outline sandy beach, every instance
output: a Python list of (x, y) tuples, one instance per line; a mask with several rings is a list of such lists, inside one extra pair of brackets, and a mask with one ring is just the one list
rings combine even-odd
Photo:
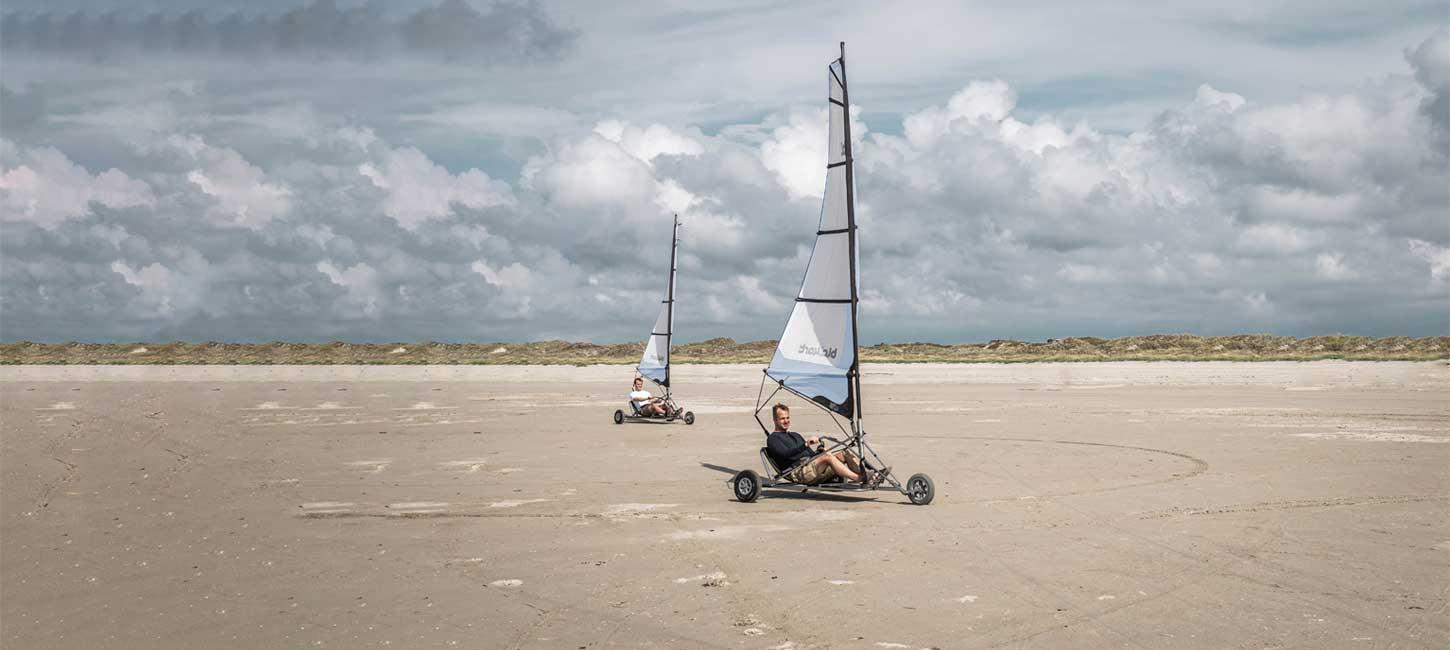
[[(926, 471), (937, 483), (936, 503), (922, 507), (884, 490), (867, 499), (769, 491), (753, 504), (735, 502), (725, 481), (739, 468), (759, 468), (762, 433), (751, 416), (761, 379), (759, 366), (682, 365), (674, 368), (677, 400), (698, 415), (697, 424), (612, 424), (632, 374), (622, 366), (0, 366), (0, 644), (7, 648), (760, 648), (1444, 648), (1450, 637), (1450, 363), (1329, 361), (1304, 363), (877, 364), (864, 367), (865, 422), (876, 447), (901, 477)], [(796, 430), (829, 433), (828, 418), (796, 400)]]

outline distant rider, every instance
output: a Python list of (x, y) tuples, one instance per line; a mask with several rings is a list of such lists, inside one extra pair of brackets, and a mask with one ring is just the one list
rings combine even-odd
[(668, 414), (661, 398), (653, 397), (649, 391), (645, 390), (643, 378), (635, 377), (633, 384), (633, 390), (629, 395), (631, 403), (640, 414), (646, 416), (653, 416), (664, 417)]

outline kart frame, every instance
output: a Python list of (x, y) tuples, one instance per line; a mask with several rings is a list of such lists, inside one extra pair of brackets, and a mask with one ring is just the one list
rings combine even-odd
[(626, 408), (616, 410), (613, 415), (614, 424), (622, 424), (626, 422), (659, 422), (666, 423), (678, 420), (682, 421), (687, 425), (693, 425), (695, 420), (694, 412), (683, 409), (676, 403), (667, 386), (664, 395), (660, 398), (669, 413), (674, 414), (667, 416), (654, 416), (641, 414), (631, 400), (626, 403)]
[[(742, 470), (727, 482), (740, 501), (753, 502), (762, 489), (831, 492), (872, 492), (888, 488), (897, 491), (916, 504), (927, 505), (934, 496), (934, 485), (926, 474), (915, 474), (903, 484), (866, 440), (866, 432), (852, 421), (852, 429), (847, 429), (839, 414), (778, 381), (775, 388), (768, 396), (764, 394), (765, 380), (771, 379), (767, 373), (762, 382), (753, 416), (767, 439), (772, 431), (761, 418), (761, 413), (775, 396), (783, 391), (793, 394), (820, 408), (831, 416), (833, 422), (846, 438), (842, 439), (824, 435), (818, 436), (825, 443), (816, 449), (813, 455), (787, 467), (778, 467), (769, 456), (767, 446), (759, 449), (763, 473), (757, 474), (752, 470)], [(822, 483), (807, 485), (789, 478), (795, 470), (819, 457), (820, 453), (833, 453), (845, 450), (861, 460), (863, 468), (869, 470), (886, 469), (886, 474), (880, 482), (874, 486), (837, 477)]]

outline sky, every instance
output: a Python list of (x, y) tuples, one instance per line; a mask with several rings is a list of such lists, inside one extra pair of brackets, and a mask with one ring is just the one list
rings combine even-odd
[(6, 0), (0, 53), (0, 341), (643, 341), (666, 283), (672, 213), (682, 218), (676, 340), (777, 338), (811, 251), (824, 181), (827, 66), (846, 40), (860, 232), (861, 340), (958, 342), (1160, 333), (1450, 336), (1450, 4), (1435, 2), (1121, 2), (1104, 9), (1071, 2), (566, 2), (263, 0), (238, 9), (185, 0), (94, 1)]

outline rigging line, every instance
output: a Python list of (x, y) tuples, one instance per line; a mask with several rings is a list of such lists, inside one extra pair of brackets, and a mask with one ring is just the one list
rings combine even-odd
[(846, 165), (852, 162), (851, 158), (837, 162), (827, 164), (826, 168), (829, 169)]
[(846, 108), (845, 104), (833, 98), (829, 98), (828, 101), (831, 103), (841, 107)]
[(834, 410), (822, 404), (815, 399), (787, 385), (782, 381), (776, 380), (780, 383), (780, 388), (776, 392), (782, 389), (823, 410), (830, 414), (837, 426), (843, 433), (849, 437), (856, 435), (848, 431), (840, 425), (839, 418), (844, 416), (842, 416)]

